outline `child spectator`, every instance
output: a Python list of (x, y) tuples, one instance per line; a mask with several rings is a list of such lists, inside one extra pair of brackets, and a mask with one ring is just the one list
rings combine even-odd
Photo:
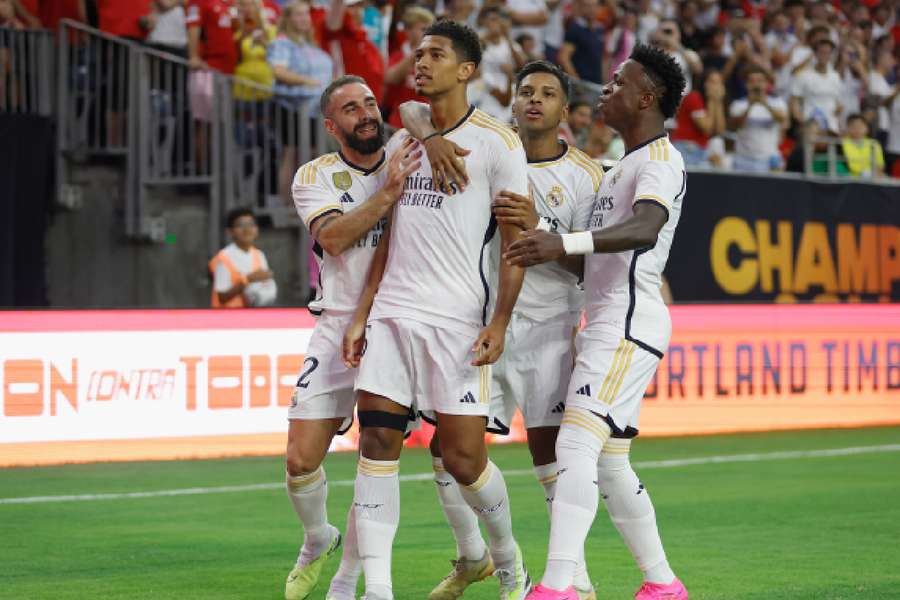
[(859, 113), (848, 116), (847, 123), (847, 134), (842, 140), (842, 150), (847, 162), (847, 166), (851, 175), (861, 177), (881, 176), (884, 172), (884, 158), (881, 147), (878, 141), (869, 137), (869, 125)]
[(258, 227), (253, 212), (248, 208), (236, 208), (227, 215), (227, 230), (233, 241), (216, 255), (209, 263), (209, 269), (213, 279), (213, 289), (210, 303), (213, 308), (237, 308), (273, 305), (277, 296), (277, 286), (269, 269), (265, 255), (253, 245), (258, 236)]

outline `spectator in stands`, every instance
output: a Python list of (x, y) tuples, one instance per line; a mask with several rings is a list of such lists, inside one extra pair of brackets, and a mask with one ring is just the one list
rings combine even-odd
[(699, 10), (698, 3), (694, 0), (686, 0), (680, 3), (678, 11), (678, 21), (680, 29), (682, 45), (686, 48), (699, 52), (705, 45), (707, 38), (707, 33), (699, 28), (696, 21)]
[(660, 16), (655, 9), (652, 0), (639, 0), (637, 10), (638, 14), (637, 37), (639, 42), (645, 44), (649, 43), (653, 34), (658, 28), (660, 20)]
[(711, 137), (722, 135), (726, 128), (726, 92), (722, 75), (717, 71), (708, 71), (704, 77), (702, 87), (703, 93), (695, 89), (685, 96), (676, 114), (676, 128), (669, 134), (674, 146), (682, 153), (686, 166), (708, 166), (706, 147)]
[(587, 100), (575, 98), (570, 102), (569, 107), (568, 118), (560, 126), (560, 136), (569, 144), (581, 149), (585, 148), (593, 121), (593, 108)]
[(813, 67), (802, 70), (795, 81), (792, 103), (792, 113), (797, 121), (804, 121), (821, 115), (829, 132), (834, 136), (840, 131), (839, 119), (843, 110), (842, 91), (843, 87), (841, 79), (831, 62), (835, 46), (829, 37), (818, 40), (815, 46), (815, 57)]
[(17, 0), (0, 0), (0, 27), (2, 27), (17, 30), (25, 29), (26, 26), (23, 20), (21, 20), (17, 14)]
[(398, 108), (402, 103), (412, 100), (427, 102), (424, 98), (417, 95), (415, 91), (414, 72), (415, 50), (421, 42), (425, 29), (433, 23), (435, 19), (434, 15), (426, 9), (418, 6), (409, 6), (403, 16), (403, 22), (406, 39), (402, 46), (393, 52), (388, 61), (389, 65), (385, 75), (386, 86), (384, 108), (390, 125), (399, 129), (402, 125)]
[(529, 34), (534, 38), (540, 54), (538, 58), (544, 58), (545, 34), (545, 28), (549, 21), (550, 10), (544, 0), (506, 0), (505, 4), (512, 26), (512, 38), (525, 34)]
[(235, 25), (232, 12), (233, 4), (228, 0), (187, 0), (187, 16), (189, 61), (192, 69), (201, 70), (212, 69), (227, 74), (233, 74), (238, 61), (238, 49), (234, 39)]
[(881, 146), (878, 141), (869, 137), (869, 125), (859, 113), (848, 115), (847, 122), (847, 134), (842, 140), (842, 150), (846, 160), (848, 169), (851, 175), (859, 177), (883, 176), (885, 163)]
[(782, 132), (788, 126), (788, 106), (784, 100), (776, 96), (766, 95), (770, 83), (767, 71), (759, 67), (750, 67), (744, 74), (748, 94), (745, 98), (734, 101), (730, 106), (731, 128), (736, 131), (737, 138), (733, 165), (736, 170), (755, 172), (764, 172), (779, 170), (784, 166), (778, 149)]
[(710, 33), (706, 46), (701, 52), (701, 59), (704, 71), (713, 70), (722, 72), (729, 59), (732, 54), (732, 50), (727, 43), (727, 33), (725, 29), (721, 27), (715, 27)]
[[(31, 0), (29, 3), (22, 0), (5, 0), (5, 4), (9, 4), (12, 8), (13, 14), (13, 19), (19, 22), (24, 27), (32, 29), (38, 29), (42, 28), (42, 23), (38, 16), (38, 4), (37, 0)], [(4, 2), (0, 2), (0, 26), (13, 27), (11, 24), (3, 25), (3, 15), (4, 10), (2, 6)]]
[(601, 163), (606, 162), (614, 162), (622, 159), (625, 153), (625, 149), (624, 142), (619, 134), (609, 127), (602, 121), (597, 121), (593, 122), (590, 128), (587, 140), (583, 149), (592, 158), (596, 161)]
[(141, 18), (141, 28), (147, 32), (146, 44), (155, 49), (173, 54), (184, 59), (188, 59), (187, 44), (187, 29), (185, 21), (186, 17), (184, 9), (179, 0), (154, 0), (150, 13)]
[[(802, 138), (797, 144), (789, 156), (787, 162), (787, 170), (792, 172), (822, 175), (830, 175), (830, 168), (828, 150), (828, 141), (821, 136), (827, 132), (823, 118), (811, 118), (804, 124)], [(835, 160), (834, 169), (835, 174), (843, 175), (848, 173), (845, 162), (841, 160)], [(812, 156), (807, 156), (808, 151)]]
[[(814, 26), (807, 31), (805, 38), (805, 43), (798, 43), (793, 46), (788, 59), (776, 76), (776, 85), (775, 94), (788, 98), (793, 94), (793, 86), (799, 73), (811, 66), (814, 58), (813, 47), (821, 40), (830, 38), (830, 30), (824, 26)], [(799, 39), (801, 34), (795, 30)]]
[[(234, 97), (243, 102), (257, 102), (270, 98), (274, 80), (273, 70), (267, 59), (267, 48), (274, 40), (277, 34), (276, 25), (267, 21), (261, 0), (238, 0), (238, 20), (235, 40), (239, 49), (239, 57), (235, 70)], [(241, 84), (246, 81), (253, 85)]]
[(604, 71), (602, 61), (598, 58), (604, 56), (604, 35), (602, 26), (597, 22), (596, 17), (598, 6), (598, 0), (573, 0), (571, 18), (565, 31), (564, 42), (558, 53), (558, 63), (569, 75), (575, 78), (598, 84), (604, 83)]
[[(739, 98), (747, 94), (743, 73), (750, 68), (760, 68), (768, 70), (769, 66), (768, 51), (757, 27), (747, 25), (747, 20), (741, 18), (732, 29), (732, 53), (722, 70), (726, 88), (730, 97)], [(752, 24), (758, 25), (758, 23), (750, 22)]]
[(532, 51), (520, 40), (521, 34), (515, 38), (531, 58), (536, 58), (543, 53), (543, 57), (550, 62), (557, 63), (558, 52), (564, 42), (565, 28), (565, 16), (564, 11), (568, 9), (568, 2), (561, 0), (545, 0), (548, 12), (548, 19), (543, 31), (543, 48), (537, 47)]
[(698, 54), (693, 50), (686, 48), (682, 45), (679, 24), (675, 19), (663, 19), (652, 37), (652, 43), (666, 51), (678, 64), (685, 76), (686, 82), (685, 95), (692, 90), (692, 78), (701, 76), (703, 69), (703, 64)]
[(277, 286), (269, 269), (265, 255), (253, 245), (258, 236), (258, 226), (253, 212), (248, 208), (239, 208), (231, 211), (227, 217), (227, 231), (232, 239), (231, 243), (220, 251), (209, 263), (209, 269), (213, 279), (213, 288), (211, 302), (212, 308), (236, 308), (266, 306), (273, 304), (277, 296)]
[(511, 103), (513, 92), (514, 73), (525, 63), (525, 56), (521, 49), (511, 38), (511, 21), (508, 13), (499, 6), (487, 6), (481, 10), (480, 19), (483, 33), (482, 38), (483, 52), (480, 70), (483, 89), (479, 108), (485, 112), (503, 122), (511, 122)]
[(474, 0), (448, 0), (444, 3), (445, 11), (441, 18), (469, 25), (475, 28), (478, 14), (476, 4)]
[[(106, 33), (134, 41), (143, 41), (147, 33), (141, 27), (141, 21), (152, 10), (153, 4), (152, 0), (131, 0), (127, 1), (115, 0), (95, 0), (99, 18), (99, 29)], [(115, 68), (110, 65), (109, 72), (114, 72)]]
[(637, 41), (637, 13), (632, 10), (628, 9), (623, 11), (619, 20), (616, 26), (610, 33), (606, 42), (606, 50), (608, 69), (608, 73), (614, 73), (620, 64), (626, 60), (630, 55), (633, 48)]
[(865, 43), (861, 28), (857, 25), (853, 25), (843, 34), (836, 70), (841, 78), (843, 87), (841, 96), (843, 107), (843, 114), (859, 113), (861, 109), (861, 99), (865, 94), (868, 87), (869, 73), (868, 49)]
[(788, 15), (785, 11), (777, 11), (769, 15), (769, 28), (764, 37), (764, 42), (769, 53), (772, 67), (775, 73), (779, 73), (783, 66), (789, 62), (792, 50), (799, 44), (798, 38), (791, 30), (791, 24)]
[(882, 101), (883, 106), (887, 107), (889, 111), (889, 117), (890, 127), (888, 133), (886, 152), (886, 167), (889, 174), (894, 177), (900, 177), (900, 84), (895, 84), (894, 88), (891, 94)]
[(279, 193), (285, 204), (292, 205), (290, 189), (293, 176), (297, 166), (297, 141), (298, 112), (303, 103), (307, 103), (311, 118), (319, 115), (318, 98), (331, 79), (333, 69), (332, 58), (315, 44), (310, 3), (306, 0), (295, 0), (285, 5), (278, 26), (278, 36), (268, 49), (268, 59), (272, 67), (276, 82), (274, 88), (280, 112), (276, 122), (280, 124), (283, 150), (279, 174)]
[[(533, 36), (527, 33), (523, 33), (518, 36), (514, 40), (522, 50), (528, 61), (539, 59), (539, 50)], [(546, 51), (546, 45), (545, 47), (545, 53)]]
[(877, 99), (878, 105), (878, 117), (875, 137), (884, 145), (887, 140), (888, 131), (890, 128), (890, 116), (888, 107), (882, 101), (892, 95), (893, 89), (888, 82), (888, 77), (894, 75), (894, 69), (897, 64), (892, 52), (882, 52), (876, 56), (874, 67), (869, 74), (868, 91), (871, 96)]
[(383, 97), (385, 68), (383, 59), (378, 49), (368, 37), (365, 30), (362, 26), (363, 0), (331, 0), (326, 15), (324, 27), (320, 32), (320, 41), (323, 49), (332, 51), (332, 59), (335, 66), (335, 76), (346, 73), (361, 76), (373, 92), (380, 105)]

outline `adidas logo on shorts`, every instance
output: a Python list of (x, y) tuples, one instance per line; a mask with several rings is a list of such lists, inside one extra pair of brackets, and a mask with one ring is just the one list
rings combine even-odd
[(474, 396), (471, 392), (467, 392), (459, 401), (461, 403), (476, 403)]
[(565, 403), (563, 402), (559, 402), (551, 411), (552, 414), (559, 414), (564, 412), (565, 410)]
[(582, 395), (590, 397), (592, 395), (591, 392), (590, 386), (591, 385), (587, 384), (580, 388), (576, 391), (576, 395)]

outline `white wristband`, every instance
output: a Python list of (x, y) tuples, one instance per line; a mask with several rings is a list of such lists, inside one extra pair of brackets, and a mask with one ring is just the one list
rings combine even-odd
[(561, 235), (565, 253), (568, 255), (579, 255), (592, 254), (594, 251), (594, 246), (592, 232), (588, 231), (565, 234)]

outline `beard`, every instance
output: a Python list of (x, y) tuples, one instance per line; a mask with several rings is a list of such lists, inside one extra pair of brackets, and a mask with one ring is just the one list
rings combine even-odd
[[(341, 132), (348, 147), (364, 155), (372, 154), (380, 150), (384, 145), (384, 127), (383, 122), (371, 119), (355, 126), (353, 130), (348, 132), (342, 129)], [(376, 134), (372, 137), (367, 139), (363, 139), (356, 134), (361, 128), (374, 124), (377, 129)]]

